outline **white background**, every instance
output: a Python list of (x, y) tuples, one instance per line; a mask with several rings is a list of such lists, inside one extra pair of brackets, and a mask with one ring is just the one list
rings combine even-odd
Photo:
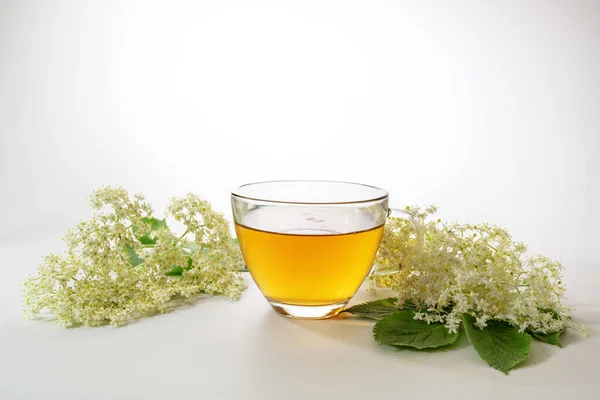
[[(171, 197), (194, 191), (229, 216), (229, 190), (244, 182), (275, 179), (330, 179), (363, 182), (388, 189), (394, 205), (437, 204), (443, 218), (465, 222), (493, 222), (506, 227), (533, 251), (563, 260), (570, 298), (576, 304), (600, 306), (598, 236), (600, 189), (600, 1), (264, 1), (0, 1), (0, 263), (4, 345), (20, 335), (18, 281), (35, 269), (42, 253), (61, 250), (60, 236), (89, 212), (85, 198), (100, 185), (122, 185), (132, 192), (144, 192), (160, 214)], [(57, 340), (76, 333), (28, 326), (52, 331)], [(10, 378), (14, 397), (25, 382)]]

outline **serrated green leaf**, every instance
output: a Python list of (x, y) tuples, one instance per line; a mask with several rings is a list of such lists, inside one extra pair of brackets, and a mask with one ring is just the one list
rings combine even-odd
[(434, 323), (428, 324), (424, 321), (414, 320), (415, 312), (406, 310), (395, 313), (388, 316), (376, 323), (373, 329), (374, 337), (379, 343), (387, 345), (411, 347), (418, 349), (435, 348), (452, 344), (458, 339), (459, 333), (450, 333), (443, 323)]
[(135, 251), (133, 247), (129, 245), (125, 245), (125, 248), (129, 258), (130, 263), (135, 267), (143, 263), (144, 261)]
[(395, 298), (391, 297), (389, 298), (358, 304), (343, 311), (359, 316), (376, 320), (380, 320), (392, 314), (401, 311), (395, 306), (397, 299)]
[(518, 328), (512, 326), (508, 323), (503, 321), (487, 321), (487, 327), (482, 330), (475, 326), (475, 318), (464, 313), (463, 320), (468, 339), (482, 359), (486, 361), (490, 366), (507, 374), (513, 368), (522, 362), (528, 357), (531, 340), (531, 336), (527, 333), (519, 332)]
[(560, 347), (562, 347), (561, 343), (560, 342), (560, 337), (563, 332), (557, 332), (549, 334), (543, 334), (528, 330), (527, 332), (534, 338), (540, 341), (553, 345)]
[[(168, 229), (165, 218), (161, 220), (156, 218), (141, 218), (144, 223), (150, 224), (151, 230), (151, 234), (138, 237), (138, 240), (144, 245), (156, 245), (157, 240), (153, 233), (161, 229)], [(132, 231), (133, 229), (134, 235), (139, 229), (139, 227), (133, 226)]]

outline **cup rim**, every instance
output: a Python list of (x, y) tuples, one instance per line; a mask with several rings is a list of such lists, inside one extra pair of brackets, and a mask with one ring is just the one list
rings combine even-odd
[[(247, 183), (239, 186), (235, 189), (231, 191), (231, 196), (237, 198), (247, 200), (278, 204), (311, 205), (336, 205), (359, 204), (367, 203), (384, 200), (389, 198), (389, 193), (385, 190), (375, 186), (353, 182), (329, 180), (270, 180), (268, 181), (259, 181)], [(268, 199), (267, 196), (263, 197), (255, 197), (245, 196), (236, 192), (245, 187), (263, 184), (270, 184), (272, 183), (325, 183), (351, 185), (356, 186), (360, 186), (377, 190), (383, 193), (383, 195), (367, 199), (344, 201), (289, 201)]]

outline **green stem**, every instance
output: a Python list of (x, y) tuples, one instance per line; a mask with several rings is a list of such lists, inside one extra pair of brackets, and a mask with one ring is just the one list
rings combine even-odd
[(189, 229), (185, 229), (187, 230), (178, 238), (178, 241), (180, 241), (189, 233)]

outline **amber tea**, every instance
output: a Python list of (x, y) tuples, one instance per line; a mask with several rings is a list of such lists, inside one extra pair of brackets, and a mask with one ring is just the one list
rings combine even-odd
[(265, 297), (269, 300), (292, 305), (316, 306), (327, 305), (344, 302), (352, 297), (370, 270), (382, 236), (383, 225), (371, 229), (358, 232), (339, 234), (331, 233), (311, 234), (278, 233), (249, 228), (236, 224), (236, 230), (244, 257), (253, 278)]

